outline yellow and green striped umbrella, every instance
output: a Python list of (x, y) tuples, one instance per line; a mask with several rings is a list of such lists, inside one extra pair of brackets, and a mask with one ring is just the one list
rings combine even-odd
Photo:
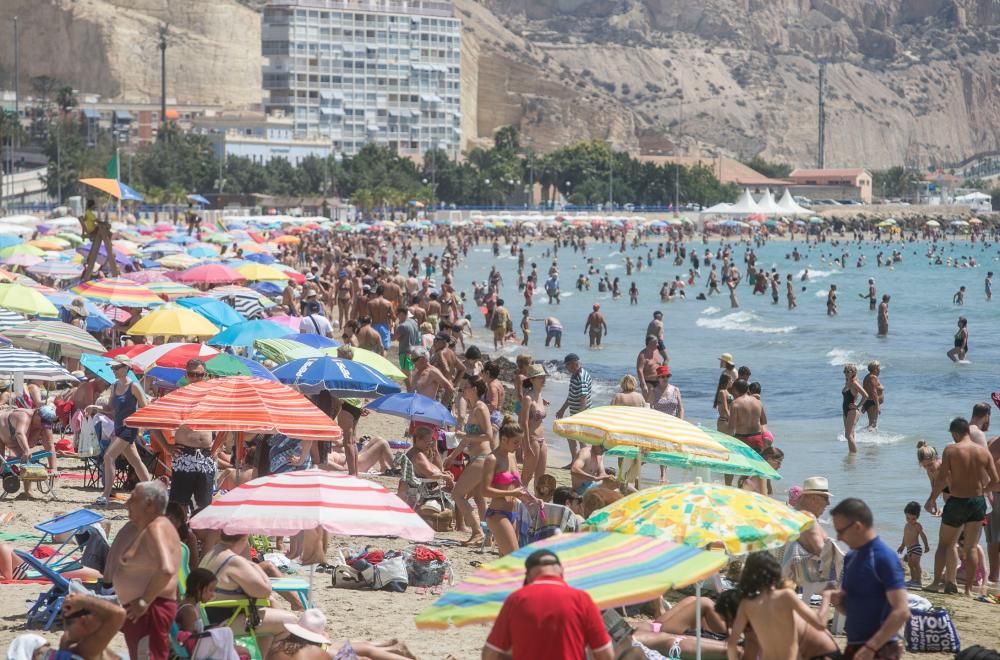
[(584, 443), (612, 448), (620, 446), (634, 447), (647, 451), (672, 452), (697, 455), (726, 460), (730, 452), (721, 444), (699, 428), (681, 419), (652, 409), (624, 406), (598, 406), (554, 422), (553, 429), (558, 435)]
[(290, 339), (276, 338), (254, 340), (254, 348), (267, 358), (277, 363), (282, 364), (292, 360), (323, 356), (322, 351)]
[(478, 569), (467, 579), (452, 587), (433, 605), (415, 618), (417, 629), (445, 629), (451, 624), (458, 626), (487, 623), (495, 619), (507, 597), (522, 586), (525, 574), (524, 561), (532, 553), (541, 549), (552, 551), (559, 558), (567, 584), (588, 593), (601, 610), (657, 599), (666, 591), (691, 585), (717, 572), (728, 560), (723, 553), (707, 552), (661, 539), (610, 533), (591, 532), (562, 534), (527, 545)]
[(16, 283), (0, 283), (0, 307), (32, 316), (59, 317), (59, 313), (55, 306), (36, 289)]
[(774, 499), (747, 490), (697, 481), (693, 482), (643, 489), (593, 513), (585, 522), (586, 529), (663, 538), (697, 548), (720, 546), (733, 555), (780, 547), (798, 538), (801, 532), (815, 523), (815, 519)]
[(102, 354), (105, 350), (104, 346), (85, 330), (60, 321), (30, 321), (5, 330), (4, 334), (10, 339), (14, 346), (47, 354), (51, 345), (60, 345), (60, 355), (70, 357), (78, 358), (85, 352)]

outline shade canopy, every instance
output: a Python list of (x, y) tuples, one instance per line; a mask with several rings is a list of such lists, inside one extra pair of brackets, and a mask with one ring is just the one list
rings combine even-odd
[(83, 352), (99, 353), (104, 350), (103, 345), (87, 332), (81, 328), (59, 321), (31, 321), (6, 330), (5, 334), (15, 346), (36, 351), (47, 353), (53, 345), (59, 346), (59, 355), (75, 358), (79, 358)]
[(281, 365), (273, 370), (274, 376), (281, 382), (307, 395), (314, 395), (326, 390), (334, 397), (350, 397), (373, 398), (400, 392), (400, 387), (373, 369), (358, 362), (324, 356), (293, 360)]
[(695, 454), (724, 460), (728, 457), (729, 451), (698, 427), (678, 418), (653, 409), (623, 406), (598, 406), (554, 422), (553, 429), (560, 436), (590, 444), (601, 445), (605, 447), (628, 446), (650, 451), (665, 451), (687, 454)]
[(142, 318), (130, 328), (128, 334), (135, 336), (190, 337), (201, 338), (213, 337), (219, 332), (219, 328), (214, 325), (202, 315), (185, 307), (176, 305), (168, 305), (151, 312)]
[(24, 380), (34, 380), (52, 382), (78, 382), (77, 378), (71, 374), (57, 362), (37, 352), (18, 348), (0, 349), (0, 374), (8, 375), (13, 374), (22, 376)]

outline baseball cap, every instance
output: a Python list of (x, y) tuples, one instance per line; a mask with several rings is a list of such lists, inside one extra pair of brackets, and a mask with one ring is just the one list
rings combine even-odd
[(540, 549), (530, 554), (525, 561), (525, 570), (529, 571), (536, 567), (548, 565), (562, 565), (557, 555), (550, 550), (544, 549)]

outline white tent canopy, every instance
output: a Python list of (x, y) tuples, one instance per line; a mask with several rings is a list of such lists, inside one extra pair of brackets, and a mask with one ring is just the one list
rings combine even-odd
[(745, 189), (735, 204), (729, 209), (728, 213), (732, 215), (750, 215), (760, 213), (760, 209), (748, 189)]
[(780, 214), (780, 209), (775, 201), (770, 189), (766, 189), (764, 193), (758, 201), (757, 200), (758, 213), (767, 216), (771, 216)]
[(991, 196), (981, 192), (973, 192), (955, 197), (955, 202), (973, 202), (990, 200)]
[(786, 188), (781, 198), (777, 203), (777, 206), (779, 215), (811, 215), (811, 211), (799, 205), (793, 198), (788, 188)]
[(732, 212), (731, 210), (734, 205), (723, 202), (702, 210), (699, 212), (704, 215), (719, 214), (728, 214)]

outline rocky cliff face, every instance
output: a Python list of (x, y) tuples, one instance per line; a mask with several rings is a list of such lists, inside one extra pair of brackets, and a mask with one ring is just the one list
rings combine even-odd
[[(260, 15), (232, 0), (3, 0), (3, 16), (19, 16), (22, 92), (30, 93), (29, 77), (47, 75), (67, 82), (77, 89), (131, 102), (158, 99), (160, 91), (160, 59), (158, 30), (162, 24), (168, 25), (167, 96), (184, 102), (241, 106), (261, 102)], [(4, 45), (0, 50), (0, 63), (7, 73), (13, 69), (13, 52), (4, 26)]]
[[(470, 144), (486, 143), (498, 127), (517, 124), (539, 152), (579, 139), (609, 139), (619, 148), (660, 154), (707, 149), (748, 158), (756, 154), (806, 166), (816, 161), (817, 83), (819, 62), (827, 62), (827, 164), (878, 167), (900, 164), (919, 166), (956, 161), (1000, 144), (1000, 0), (453, 0), (463, 23), (463, 129)], [(240, 106), (260, 102), (260, 0), (4, 0), (4, 14), (21, 16), (22, 78), (44, 74), (67, 80), (79, 89), (130, 100), (159, 98), (159, 64), (156, 33), (161, 22), (169, 24), (168, 95), (191, 102)], [(0, 66), (10, 71), (11, 48), (0, 48)]]
[[(578, 137), (610, 138), (620, 147), (653, 152), (669, 152), (672, 141), (690, 148), (714, 148), (746, 158), (756, 154), (805, 166), (816, 161), (818, 63), (827, 62), (827, 164), (879, 167), (904, 163), (917, 166), (954, 161), (972, 153), (1000, 147), (1000, 27), (1000, 4), (993, 0), (481, 0), (456, 0), (456, 6), (469, 17), (469, 35), (480, 43), (480, 58), (508, 72), (503, 85), (479, 83), (479, 134), (486, 135), (503, 123), (517, 123), (542, 146), (568, 133)], [(501, 118), (483, 109), (490, 106), (506, 108)], [(496, 23), (480, 19), (488, 13)]]

